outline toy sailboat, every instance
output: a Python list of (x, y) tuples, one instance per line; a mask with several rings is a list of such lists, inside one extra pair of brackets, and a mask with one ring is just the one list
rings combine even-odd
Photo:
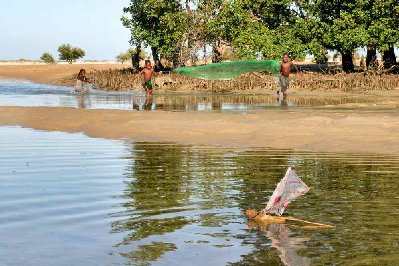
[(251, 219), (263, 225), (267, 224), (280, 223), (280, 224), (285, 223), (289, 221), (298, 222), (306, 224), (311, 227), (331, 227), (333, 226), (317, 223), (311, 222), (299, 219), (292, 217), (285, 217), (281, 216), (288, 205), (292, 201), (308, 192), (310, 188), (299, 178), (290, 166), (287, 170), (285, 175), (278, 184), (276, 188), (268, 202), (266, 208), (259, 212), (251, 209), (246, 210), (246, 215)]

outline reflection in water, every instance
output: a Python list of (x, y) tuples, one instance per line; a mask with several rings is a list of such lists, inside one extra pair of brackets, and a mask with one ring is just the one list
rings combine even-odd
[(90, 105), (86, 102), (82, 102), (82, 98), (72, 93), (74, 87), (67, 87), (53, 86), (42, 84), (37, 84), (26, 82), (13, 82), (0, 80), (0, 105), (27, 106), (52, 106), (73, 107), (97, 109), (147, 110), (152, 109), (171, 111), (207, 111), (244, 112), (248, 110), (287, 108), (310, 108), (326, 106), (334, 106), (338, 107), (349, 104), (365, 104), (371, 108), (371, 106), (381, 100), (374, 97), (331, 97), (325, 98), (318, 96), (313, 96), (299, 97), (291, 94), (286, 100), (276, 101), (274, 92), (270, 95), (202, 95), (194, 94), (190, 95), (178, 94), (157, 94), (151, 99), (146, 99), (145, 95), (141, 92), (116, 92), (90, 91)]
[(280, 100), (278, 100), (283, 110), (284, 109), (288, 109), (288, 101), (287, 97), (285, 97), (281, 98)]
[[(0, 257), (5, 265), (22, 265), (27, 261), (35, 265), (185, 265), (332, 265), (348, 264), (363, 265), (396, 265), (399, 261), (396, 244), (399, 240), (399, 227), (398, 220), (399, 158), (394, 156), (295, 152), (287, 150), (221, 148), (217, 147), (198, 147), (170, 144), (138, 143), (93, 139), (80, 134), (69, 134), (0, 127), (0, 180), (0, 236)], [(333, 229), (307, 229), (290, 226), (271, 225), (263, 230), (248, 230), (245, 208), (260, 209), (264, 207), (276, 184), (285, 173), (287, 166), (294, 166), (296, 172), (312, 189), (288, 207), (287, 216), (335, 225)]]
[(272, 224), (267, 226), (267, 233), (268, 237), (272, 240), (272, 246), (279, 250), (281, 261), (285, 264), (283, 265), (292, 266), (298, 265), (305, 266), (311, 264), (311, 259), (309, 258), (298, 255), (298, 250), (305, 248), (304, 242), (310, 241), (308, 238), (304, 238), (298, 237), (293, 233), (290, 230), (287, 225), (279, 224)]
[[(182, 148), (171, 145), (159, 145), (154, 146), (143, 144), (136, 144), (132, 150), (133, 158), (130, 168), (132, 174), (126, 182), (127, 188), (124, 193), (127, 202), (123, 204), (128, 213), (134, 214), (130, 218), (112, 223), (112, 228), (113, 232), (128, 232), (121, 243), (115, 246), (127, 246), (148, 238), (155, 235), (164, 235), (173, 232), (186, 226), (189, 222), (185, 216), (175, 215), (171, 215), (168, 213), (178, 213), (180, 208), (184, 211), (184, 206), (189, 205), (188, 201), (189, 193), (184, 193), (184, 189), (185, 185), (181, 176), (182, 170)], [(175, 250), (176, 245), (157, 241), (156, 243), (142, 245), (138, 245), (136, 250), (121, 253), (121, 255), (127, 258), (136, 258), (140, 263), (144, 257), (149, 261), (155, 261), (162, 256), (166, 252)]]
[(311, 265), (311, 259), (298, 254), (298, 251), (305, 248), (305, 243), (311, 239), (307, 238), (299, 237), (291, 231), (288, 225), (282, 224), (270, 224), (260, 228), (259, 225), (250, 221), (248, 225), (250, 229), (254, 228), (259, 229), (266, 234), (271, 241), (272, 246), (280, 252), (279, 256), (283, 264), (287, 266), (294, 266), (299, 265), (304, 266)]
[[(341, 254), (359, 254), (359, 260), (371, 248), (381, 249), (388, 254), (394, 255), (393, 241), (399, 240), (399, 235), (393, 234), (383, 239), (377, 237), (377, 232), (395, 232), (398, 228), (392, 205), (396, 190), (383, 186), (382, 176), (392, 181), (399, 169), (386, 173), (394, 166), (385, 163), (399, 160), (394, 157), (369, 158), (365, 156), (301, 153), (260, 149), (251, 151), (217, 148), (207, 148), (161, 144), (136, 143), (132, 147), (132, 163), (127, 172), (127, 187), (124, 194), (127, 217), (112, 224), (113, 231), (125, 235), (124, 240), (114, 246), (129, 251), (119, 253), (135, 263), (158, 262), (168, 264), (176, 258), (210, 257), (215, 265), (262, 265), (284, 265), (339, 264), (349, 258)], [(305, 197), (295, 202), (290, 208), (287, 215), (335, 225), (334, 229), (304, 229), (279, 225), (269, 225), (264, 232), (252, 231), (245, 233), (245, 209), (249, 207), (260, 208), (265, 205), (276, 184), (288, 165), (295, 166), (296, 170), (313, 189)], [(385, 217), (370, 215), (370, 206), (377, 202)], [(370, 171), (377, 172), (382, 183), (371, 182), (377, 176), (369, 175)], [(203, 265), (204, 261), (200, 260), (193, 265)], [(399, 207), (398, 200), (394, 200), (394, 206)], [(399, 186), (399, 181), (395, 179), (395, 185)], [(220, 248), (225, 253), (217, 253)]]
[(76, 97), (78, 105), (78, 108), (84, 109), (92, 107), (91, 106), (90, 95), (88, 94), (77, 94)]
[(154, 97), (152, 95), (148, 95), (147, 94), (146, 99), (144, 106), (144, 109), (147, 110), (151, 110), (155, 109), (154, 101)]

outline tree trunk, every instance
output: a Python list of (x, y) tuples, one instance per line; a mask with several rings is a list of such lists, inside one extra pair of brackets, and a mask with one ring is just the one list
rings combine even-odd
[(181, 53), (181, 49), (182, 48), (178, 47), (174, 49), (176, 50), (172, 53), (171, 59), (173, 66), (173, 68), (181, 67), (182, 66)]
[(367, 49), (366, 61), (366, 65), (367, 69), (371, 67), (371, 68), (376, 65), (377, 61), (377, 57), (376, 50), (375, 46), (368, 46)]
[(158, 52), (158, 48), (156, 47), (151, 47), (152, 55), (154, 62), (157, 64), (160, 60)]
[(353, 57), (352, 52), (341, 52), (342, 56), (342, 66), (344, 71), (348, 73), (350, 72), (354, 72), (354, 70)]
[(157, 71), (162, 68), (161, 64), (160, 63), (160, 58), (158, 52), (158, 48), (156, 47), (151, 47), (152, 54), (154, 62), (154, 67)]
[(222, 61), (222, 55), (219, 50), (218, 47), (219, 49), (219, 43), (218, 45), (213, 47), (212, 56), (212, 63), (218, 63)]
[(390, 47), (389, 49), (383, 52), (383, 60), (384, 68), (386, 69), (390, 68), (395, 65), (397, 64), (396, 59), (395, 53), (394, 51), (394, 47)]
[(206, 43), (204, 39), (204, 44), (203, 49), (204, 57), (203, 58), (205, 66), (207, 64), (206, 57)]
[(140, 67), (139, 64), (140, 60), (141, 46), (137, 46), (136, 48), (136, 52), (132, 57), (132, 66), (135, 71), (138, 71)]

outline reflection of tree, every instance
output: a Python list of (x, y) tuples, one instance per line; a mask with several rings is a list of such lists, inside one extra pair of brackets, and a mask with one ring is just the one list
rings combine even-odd
[[(397, 230), (397, 173), (380, 173), (390, 167), (391, 161), (387, 158), (348, 155), (303, 153), (290, 151), (276, 151), (265, 149), (245, 150), (138, 143), (132, 150), (132, 162), (127, 171), (124, 210), (120, 219), (112, 224), (113, 232), (123, 232), (125, 237), (117, 246), (130, 247), (134, 251), (122, 253), (122, 256), (141, 263), (157, 260), (167, 252), (177, 249), (176, 243), (171, 242), (178, 230), (188, 225), (212, 228), (212, 232), (207, 232), (209, 245), (213, 245), (212, 239), (235, 238), (246, 250), (251, 249), (236, 265), (293, 265), (298, 261), (304, 265), (308, 265), (312, 257), (312, 263), (321, 265), (346, 263), (351, 257), (356, 263), (355, 256), (376, 258), (371, 253), (380, 252), (387, 256), (395, 254), (395, 245), (390, 244), (398, 240), (397, 234), (383, 234), (381, 232)], [(291, 204), (286, 214), (307, 220), (336, 225), (335, 229), (317, 230), (292, 229), (287, 231), (284, 227), (268, 228), (267, 233), (257, 231), (250, 234), (239, 234), (233, 230), (229, 231), (232, 223), (241, 223), (245, 217), (244, 212), (246, 208), (260, 209), (264, 207), (276, 184), (284, 175), (288, 165), (295, 166), (295, 170), (311, 188), (308, 194)], [(165, 242), (158, 237), (170, 233), (172, 237), (164, 236)], [(222, 225), (227, 231), (218, 230)]]
[[(112, 228), (113, 232), (127, 232), (127, 234), (119, 245), (128, 245), (135, 241), (138, 241), (154, 235), (160, 235), (172, 232), (185, 226), (189, 222), (184, 216), (178, 216), (168, 217), (168, 213), (172, 212), (175, 214), (180, 206), (188, 206), (189, 191), (186, 189), (185, 170), (183, 163), (185, 154), (182, 147), (173, 145), (158, 145), (144, 144), (136, 143), (132, 152), (132, 163), (128, 171), (128, 179), (124, 197), (127, 201), (122, 205), (126, 209), (125, 213), (129, 216), (112, 224)], [(158, 254), (159, 249), (155, 248), (143, 248), (130, 253), (121, 255), (129, 257), (158, 257), (163, 254)], [(167, 248), (162, 252), (166, 252), (171, 249)], [(146, 254), (139, 253), (144, 251)]]
[(143, 265), (150, 265), (149, 261), (150, 262), (154, 262), (164, 254), (164, 253), (175, 250), (176, 246), (172, 243), (152, 242), (151, 244), (147, 245), (140, 245), (138, 250), (136, 251), (120, 254), (124, 257), (128, 258), (138, 263), (136, 264)]
[[(317, 231), (303, 231), (300, 235), (313, 240), (306, 243), (306, 248), (300, 250), (300, 255), (306, 257), (312, 257), (312, 263), (323, 265), (344, 263), (349, 258), (341, 255), (349, 252), (371, 256), (370, 250), (382, 250), (388, 254), (394, 252), (394, 247), (391, 243), (399, 240), (396, 234), (386, 234), (383, 241), (380, 233), (393, 226), (397, 228), (395, 221), (397, 216), (392, 215), (392, 204), (398, 190), (390, 186), (396, 173), (383, 173), (389, 165), (386, 158), (337, 154), (324, 154), (298, 153), (290, 151), (279, 151), (262, 150), (258, 152), (250, 151), (239, 154), (235, 157), (238, 165), (245, 165), (245, 169), (240, 169), (238, 175), (248, 177), (242, 180), (245, 185), (243, 196), (241, 203), (242, 209), (250, 207), (261, 209), (271, 194), (275, 185), (282, 176), (287, 166), (294, 163), (296, 172), (311, 188), (310, 192), (289, 206), (288, 215), (293, 215), (297, 217), (335, 225), (336, 229)], [(262, 243), (254, 243), (255, 250), (254, 255), (258, 259), (248, 258), (251, 262), (262, 261), (263, 255), (258, 255), (263, 252)], [(388, 261), (393, 258), (381, 258), (381, 261)], [(384, 163), (379, 163), (380, 159)], [(315, 258), (314, 254), (318, 254)]]
[[(199, 106), (206, 106), (213, 110), (219, 110), (224, 105), (228, 105), (235, 108), (242, 107), (255, 107), (276, 106), (276, 102), (274, 97), (262, 95), (203, 95), (199, 96), (193, 95), (170, 95), (166, 96), (157, 96), (157, 108), (164, 110), (184, 110), (188, 111), (193, 110), (198, 110)], [(356, 103), (374, 103), (376, 99), (366, 98), (357, 98), (351, 97), (345, 98), (339, 97), (335, 98), (307, 97), (299, 97), (294, 95), (290, 95), (289, 103), (293, 106), (297, 106), (310, 107), (328, 105), (336, 105)], [(283, 101), (280, 103), (283, 107), (287, 105), (287, 101)]]

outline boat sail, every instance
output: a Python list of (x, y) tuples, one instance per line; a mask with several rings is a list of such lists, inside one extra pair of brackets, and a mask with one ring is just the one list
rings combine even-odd
[(308, 192), (310, 188), (299, 178), (293, 170), (289, 167), (285, 175), (282, 179), (278, 184), (274, 192), (268, 202), (266, 208), (261, 212), (269, 214), (273, 214), (281, 216), (287, 207), (290, 202), (303, 195)]

